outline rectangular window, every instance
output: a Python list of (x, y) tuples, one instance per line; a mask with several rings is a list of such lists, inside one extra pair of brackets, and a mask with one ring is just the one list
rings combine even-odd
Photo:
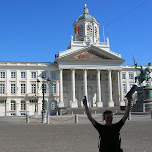
[(53, 72), (51, 74), (51, 79), (56, 79), (56, 74), (57, 73)]
[(36, 78), (36, 72), (31, 72), (31, 78)]
[(6, 100), (0, 100), (0, 103), (6, 103)]
[(133, 73), (129, 73), (129, 79), (133, 79)]
[(5, 72), (0, 72), (0, 78), (5, 78)]
[(123, 84), (122, 89), (123, 89), (123, 93), (126, 93), (126, 86), (127, 85)]
[(11, 84), (11, 93), (14, 94), (15, 92), (15, 84)]
[(21, 78), (26, 78), (26, 76), (25, 72), (21, 72)]
[(0, 94), (4, 94), (5, 92), (5, 84), (0, 84)]
[(26, 110), (26, 102), (25, 101), (21, 101), (21, 110), (24, 111)]
[(31, 84), (31, 91), (32, 93), (36, 93), (36, 84)]
[(16, 109), (16, 102), (15, 101), (11, 101), (11, 110), (15, 111)]
[(122, 79), (125, 79), (125, 73), (122, 73)]
[(25, 84), (21, 84), (21, 94), (25, 94)]
[(16, 78), (16, 72), (11, 72), (11, 78)]
[(56, 94), (56, 84), (52, 84), (52, 94)]

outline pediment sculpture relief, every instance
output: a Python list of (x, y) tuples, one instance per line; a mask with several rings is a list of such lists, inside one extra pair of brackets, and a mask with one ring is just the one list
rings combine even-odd
[(101, 54), (100, 54), (97, 52), (91, 50), (91, 51), (82, 52), (82, 53), (72, 56), (70, 59), (110, 59), (110, 58)]

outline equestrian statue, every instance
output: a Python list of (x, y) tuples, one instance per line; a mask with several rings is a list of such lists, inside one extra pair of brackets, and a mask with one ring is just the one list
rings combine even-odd
[(149, 80), (150, 79), (151, 79), (150, 75), (151, 71), (149, 67), (148, 67), (144, 69), (142, 65), (141, 65), (139, 69), (137, 63), (138, 62), (136, 62), (134, 58), (133, 57), (134, 61), (134, 65), (136, 70), (137, 68), (140, 72), (140, 74), (139, 75), (135, 77), (135, 84), (138, 80), (139, 85), (142, 86), (143, 81), (147, 81), (146, 82), (148, 86)]

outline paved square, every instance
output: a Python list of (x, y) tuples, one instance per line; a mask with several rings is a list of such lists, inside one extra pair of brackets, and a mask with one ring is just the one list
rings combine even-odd
[[(98, 133), (86, 118), (83, 124), (81, 121), (79, 124), (72, 123), (53, 123), (53, 122), (48, 125), (34, 122), (26, 125), (24, 117), (0, 117), (0, 152), (98, 152)], [(124, 126), (121, 131), (122, 145), (124, 152), (152, 152), (152, 120), (149, 115), (139, 116), (132, 116), (132, 120), (128, 120)], [(114, 116), (115, 121), (119, 120), (123, 116)], [(100, 119), (98, 117), (98, 122)]]

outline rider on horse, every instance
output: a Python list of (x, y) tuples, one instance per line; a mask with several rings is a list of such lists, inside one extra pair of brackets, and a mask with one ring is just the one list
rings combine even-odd
[(141, 74), (140, 72), (140, 75), (135, 77), (135, 84), (137, 81), (138, 80), (140, 86), (143, 82), (143, 81), (147, 81), (145, 82), (148, 83), (148, 81), (151, 77), (150, 76), (151, 71), (150, 68), (148, 68), (144, 69), (143, 66), (140, 66), (140, 68), (137, 68), (138, 64), (137, 66), (137, 63), (133, 57), (134, 61), (134, 64), (136, 69), (140, 70)]

